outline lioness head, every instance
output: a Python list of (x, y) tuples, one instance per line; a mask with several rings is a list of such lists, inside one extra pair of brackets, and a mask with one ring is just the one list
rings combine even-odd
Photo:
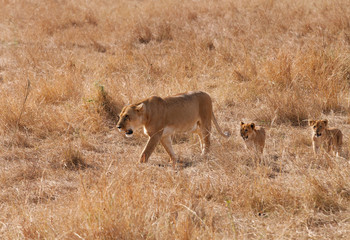
[(240, 129), (241, 136), (243, 139), (244, 140), (248, 140), (248, 139), (253, 133), (255, 128), (255, 124), (253, 123), (248, 123), (246, 124), (242, 122), (240, 123), (241, 125), (241, 131)]
[(309, 120), (309, 124), (312, 128), (313, 132), (316, 137), (321, 137), (327, 127), (328, 123), (328, 120)]
[(143, 103), (139, 103), (141, 104), (135, 104), (124, 107), (119, 115), (119, 119), (117, 125), (118, 130), (121, 132), (125, 132), (126, 137), (132, 137), (135, 129), (136, 129), (142, 126), (144, 115), (145, 108), (145, 104)]

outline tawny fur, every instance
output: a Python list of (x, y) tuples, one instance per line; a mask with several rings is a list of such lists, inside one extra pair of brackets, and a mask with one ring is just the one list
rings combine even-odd
[(323, 145), (323, 148), (329, 153), (333, 152), (332, 153), (337, 155), (341, 154), (342, 148), (342, 142), (343, 135), (341, 131), (341, 130), (334, 128), (328, 128), (328, 120), (309, 120), (309, 125), (311, 126), (312, 130), (312, 135), (313, 149), (316, 156), (319, 152), (319, 150)]
[(263, 154), (263, 150), (264, 150), (266, 136), (265, 129), (262, 127), (255, 126), (255, 124), (253, 123), (248, 123), (246, 124), (242, 122), (240, 124), (241, 128), (240, 130), (241, 136), (243, 139), (248, 149), (253, 151), (257, 153)]
[(188, 92), (164, 98), (153, 96), (135, 104), (124, 107), (119, 116), (119, 120), (117, 126), (119, 130), (125, 132), (127, 136), (132, 135), (134, 130), (141, 127), (144, 127), (144, 132), (149, 138), (148, 142), (141, 155), (140, 162), (147, 162), (159, 141), (170, 156), (175, 168), (176, 156), (172, 148), (172, 143), (171, 136), (177, 132), (193, 132), (199, 134), (202, 154), (208, 154), (210, 145), (211, 123), (213, 121), (219, 133), (223, 136), (228, 137), (229, 133), (223, 133), (218, 124), (213, 113), (212, 105), (212, 101), (209, 95), (204, 92)]

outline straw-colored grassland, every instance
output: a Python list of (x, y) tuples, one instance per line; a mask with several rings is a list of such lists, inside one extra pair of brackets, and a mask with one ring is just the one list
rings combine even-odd
[[(350, 166), (349, 162), (350, 106), (350, 2), (346, 0), (230, 0), (184, 0), (54, 1), (24, 0), (0, 0), (0, 239), (323, 239), (350, 239)], [(131, 140), (116, 130), (116, 117), (123, 106), (154, 95), (163, 97), (192, 90), (206, 91), (212, 97), (215, 115), (221, 127), (233, 133), (229, 139), (223, 138), (213, 128), (211, 150), (207, 158), (201, 156), (198, 138), (194, 135), (181, 134), (174, 137), (174, 149), (180, 160), (175, 171), (163, 146), (158, 146), (147, 164), (139, 164), (139, 158), (147, 139), (139, 129)], [(314, 156), (308, 119), (328, 119), (329, 126), (339, 128), (344, 135), (342, 156), (336, 157), (323, 152), (318, 156)], [(248, 151), (239, 133), (240, 121), (254, 123), (265, 128), (267, 135), (263, 157), (261, 161)]]

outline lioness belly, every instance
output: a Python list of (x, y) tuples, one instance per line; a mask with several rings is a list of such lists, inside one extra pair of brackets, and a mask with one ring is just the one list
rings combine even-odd
[(174, 126), (169, 126), (165, 127), (163, 131), (163, 135), (172, 135), (176, 133), (176, 132), (180, 133), (193, 132), (197, 130), (198, 129), (198, 125), (196, 121), (195, 123), (190, 125)]

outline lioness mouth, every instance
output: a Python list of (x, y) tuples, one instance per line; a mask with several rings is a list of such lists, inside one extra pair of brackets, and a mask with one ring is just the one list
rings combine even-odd
[(132, 135), (133, 134), (133, 130), (132, 129), (128, 129), (125, 133), (127, 135)]

